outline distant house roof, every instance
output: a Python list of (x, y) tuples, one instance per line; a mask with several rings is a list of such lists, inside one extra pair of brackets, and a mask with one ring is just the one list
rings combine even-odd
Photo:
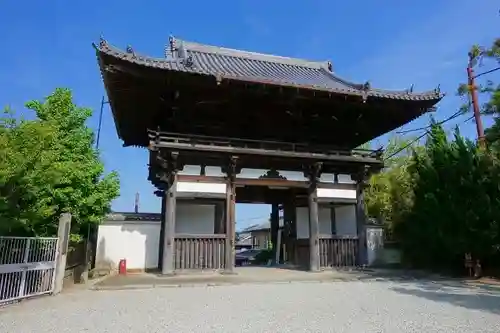
[(239, 50), (202, 44), (171, 38), (170, 46), (166, 47), (166, 58), (155, 58), (138, 54), (130, 46), (125, 50), (121, 50), (110, 45), (103, 39), (95, 46), (98, 52), (139, 65), (164, 70), (209, 75), (225, 79), (232, 79), (266, 84), (270, 84), (325, 91), (341, 94), (356, 95), (363, 97), (372, 97), (405, 100), (440, 100), (443, 96), (438, 89), (419, 93), (413, 92), (412, 88), (398, 91), (390, 90), (376, 89), (370, 86), (369, 82), (361, 83), (352, 83), (334, 74), (330, 61), (312, 61)]
[[(246, 233), (258, 231), (270, 230), (271, 224), (270, 225), (270, 220), (266, 220), (261, 223), (250, 226), (242, 230), (240, 233)], [(280, 217), (279, 222), (279, 227), (283, 227), (284, 223), (283, 217)]]

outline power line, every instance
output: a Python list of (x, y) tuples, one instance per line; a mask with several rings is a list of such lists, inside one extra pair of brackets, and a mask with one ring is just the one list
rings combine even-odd
[[(441, 125), (445, 123), (462, 115), (463, 114), (462, 110), (459, 110), (449, 117), (443, 120), (436, 123), (436, 125)], [(431, 127), (433, 125), (427, 125), (427, 126), (419, 128), (411, 129), (409, 130), (397, 131), (396, 134), (405, 134), (417, 131), (424, 130), (425, 130)]]
[(423, 134), (411, 141), (407, 144), (390, 155), (384, 158), (384, 161), (393, 157), (398, 154), (402, 151), (408, 148), (416, 142), (422, 138), (429, 133), (427, 131), (423, 133)]
[(492, 69), (481, 73), (474, 76), (474, 78), (477, 78), (484, 75), (489, 74), (498, 70), (500, 70), (500, 67), (498, 67), (493, 69)]
[[(426, 130), (423, 134), (414, 139), (404, 146), (393, 153), (387, 157), (384, 158), (384, 161), (393, 157), (408, 148), (416, 142), (420, 140), (422, 138), (430, 132)], [(437, 125), (441, 125), (457, 117), (457, 114), (456, 112), (455, 114), (444, 120), (436, 124)], [(474, 116), (470, 116), (470, 117), (463, 121), (463, 123), (467, 122), (474, 118)], [(434, 125), (430, 125), (428, 126), (421, 129), (424, 129), (429, 128)], [(458, 114), (461, 115), (461, 110)]]
[[(405, 134), (430, 128), (430, 125), (424, 127), (407, 130), (404, 130), (396, 132), (396, 134)], [(460, 110), (458, 111), (448, 118), (436, 124), (440, 125), (453, 119), (460, 116), (463, 112)], [(494, 72), (498, 70), (500, 70), (500, 66), (496, 68), (492, 69), (473, 76), (474, 79)], [(472, 103), (470, 101), (469, 103), (469, 107), (470, 107)]]

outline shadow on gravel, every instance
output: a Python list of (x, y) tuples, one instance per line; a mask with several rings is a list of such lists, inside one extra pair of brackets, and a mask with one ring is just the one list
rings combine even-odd
[(472, 286), (460, 281), (424, 281), (418, 280), (410, 285), (403, 285), (396, 287), (392, 287), (391, 290), (402, 294), (415, 296), (438, 302), (444, 302), (469, 309), (473, 309), (486, 311), (500, 315), (500, 289), (495, 287), (483, 286)]

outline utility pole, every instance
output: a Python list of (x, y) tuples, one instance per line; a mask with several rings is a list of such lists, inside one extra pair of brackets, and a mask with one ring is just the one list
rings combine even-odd
[(134, 211), (136, 214), (139, 213), (139, 193), (137, 192), (135, 196), (135, 200)]
[(485, 146), (484, 130), (480, 113), (480, 110), (478, 98), (477, 88), (475, 84), (475, 76), (474, 71), (472, 66), (473, 62), (473, 57), (472, 53), (469, 53), (469, 60), (467, 68), (468, 82), (468, 86), (470, 94), (473, 110), (476, 126), (477, 132), (478, 142), (481, 147)]
[[(91, 236), (95, 231), (95, 227), (89, 223), (87, 228), (86, 251), (86, 265), (91, 267), (87, 267), (87, 271), (95, 266), (95, 257), (96, 259), (95, 252), (91, 257)], [(104, 107), (105, 104), (109, 104), (109, 101), (105, 101), (105, 97), (103, 94), (101, 101), (97, 134), (95, 145), (95, 149), (98, 150), (100, 142), (100, 135), (102, 126), (102, 122)], [(96, 249), (95, 245), (93, 248)]]
[(99, 120), (97, 132), (96, 145), (96, 149), (100, 148), (99, 147), (102, 122), (103, 115), (104, 105), (110, 103), (107, 101), (105, 101), (105, 96), (103, 95), (102, 97), (100, 109)]

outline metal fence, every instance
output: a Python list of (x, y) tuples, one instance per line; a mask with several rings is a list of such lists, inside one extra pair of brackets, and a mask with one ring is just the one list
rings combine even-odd
[(0, 236), (0, 305), (12, 301), (32, 296), (51, 293), (54, 288), (55, 271), (58, 246), (58, 237), (8, 237)]

